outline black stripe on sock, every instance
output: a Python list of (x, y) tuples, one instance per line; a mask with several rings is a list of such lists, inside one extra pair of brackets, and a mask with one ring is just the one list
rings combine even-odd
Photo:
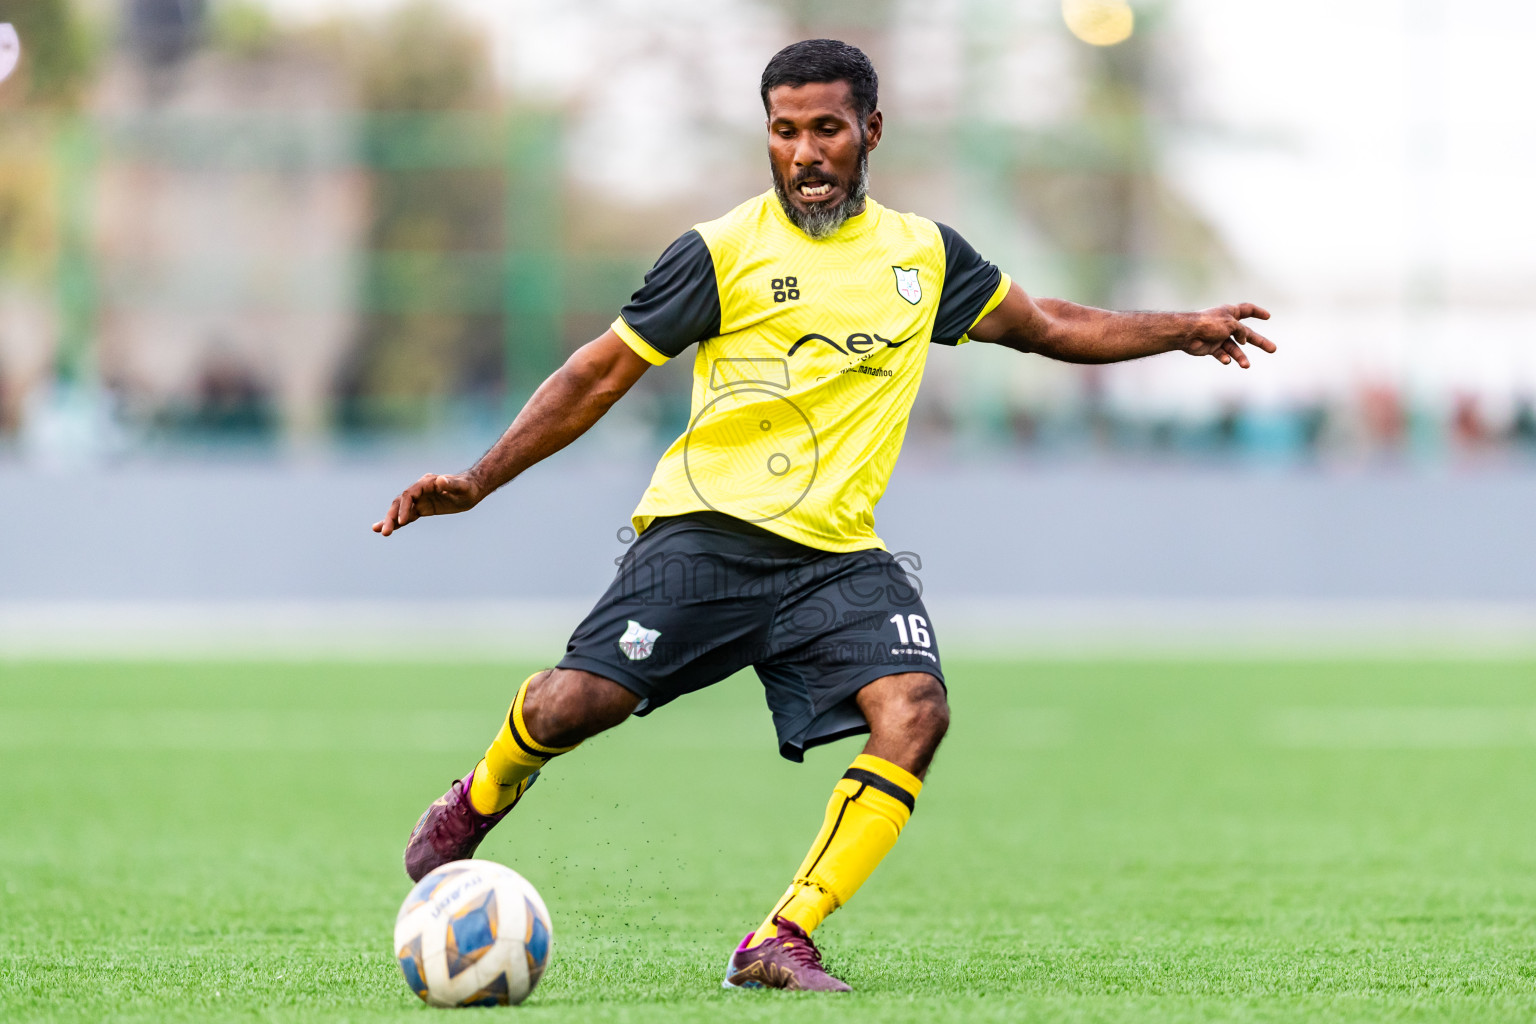
[(880, 791), (904, 804), (910, 813), (915, 811), (915, 798), (911, 793), (895, 783), (873, 772), (859, 768), (850, 768), (843, 777)]
[(819, 862), (830, 846), (843, 819), (847, 807), (853, 798), (845, 798), (844, 803), (840, 809), (836, 820), (826, 842), (809, 867), (801, 877), (809, 879)]
[(508, 721), (509, 731), (517, 744), (523, 751), (531, 756), (547, 761), (556, 755), (549, 752), (530, 746), (531, 736), (528, 742), (524, 740), (516, 724), (515, 715), (509, 712)]
[(772, 912), (768, 919), (770, 923), (776, 923), (782, 912), (793, 898), (795, 894), (795, 887), (792, 885), (790, 890)]

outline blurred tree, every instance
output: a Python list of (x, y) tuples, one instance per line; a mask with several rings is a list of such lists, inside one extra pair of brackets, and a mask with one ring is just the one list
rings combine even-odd
[(374, 109), (395, 111), (457, 109), (486, 106), (495, 99), (491, 71), (481, 32), (441, 4), (423, 0), (413, 0), (376, 24), (353, 26), (348, 43), (350, 62), (358, 78), (365, 104)]
[(862, 45), (862, 40), (857, 37), (866, 33), (874, 33), (889, 26), (896, 4), (895, 0), (772, 0), (772, 4), (781, 11), (791, 30), (790, 34), (797, 39), (828, 37), (842, 38), (857, 45)]
[(1160, 130), (1153, 117), (1156, 84), (1152, 58), (1156, 19), (1146, 15), (1134, 36), (1116, 46), (1082, 46), (1087, 86), (1081, 119), (1038, 140), (1015, 166), (1016, 193), (1032, 221), (1069, 260), (1079, 301), (1108, 308), (1136, 303), (1136, 288), (1150, 267), (1183, 278), (1186, 284), (1200, 285), (1230, 258), (1213, 228), (1168, 182), (1160, 160)]
[[(57, 246), (57, 170), (49, 156), (55, 149), (56, 124), (43, 118), (0, 116), (0, 277), (38, 280), (52, 273)], [(80, 103), (93, 68), (95, 51), (88, 29), (67, 0), (0, 0), (0, 22), (13, 23), (22, 41), (22, 59), (12, 76), (0, 85), (0, 111), (61, 113), (74, 110)]]
[[(375, 167), (372, 173), (372, 215), (365, 294), (369, 304), (350, 365), (342, 384), (341, 425), (355, 428), (424, 426), (448, 401), (465, 395), (496, 401), (502, 385), (502, 315), (495, 309), (432, 302), (434, 289), (459, 277), (477, 256), (495, 261), (502, 246), (503, 174), (498, 167), (446, 167), (427, 160), (423, 166)], [(375, 112), (371, 131), (406, 135), (429, 129), (428, 119), (399, 115), (473, 111), (494, 114), (498, 103), (483, 35), (442, 5), (415, 0), (376, 22), (336, 22), (320, 34), (350, 67), (365, 106)], [(425, 299), (417, 304), (400, 301), (408, 295)]]
[[(1116, 45), (1094, 46), (1071, 38), (1063, 21), (1031, 29), (1061, 34), (1070, 48), (1076, 81), (1057, 85), (1080, 97), (1052, 122), (1008, 125), (986, 117), (975, 118), (962, 130), (962, 160), (1000, 206), (1012, 207), (1048, 246), (1065, 279), (1059, 283), (1063, 297), (1098, 307), (1123, 308), (1145, 305), (1149, 295), (1186, 294), (1203, 291), (1215, 274), (1232, 266), (1231, 256), (1211, 224), (1178, 190), (1169, 176), (1163, 154), (1170, 123), (1177, 123), (1178, 111), (1173, 99), (1179, 70), (1160, 61), (1165, 20), (1156, 4), (1137, 5), (1136, 33)], [(1082, 416), (1096, 441), (1110, 444), (1115, 429), (1107, 408), (1105, 367), (1074, 368), (1080, 386), (1071, 417)], [(992, 45), (983, 26), (972, 26), (969, 48), (974, 56)]]
[(0, 0), (0, 21), (13, 24), (22, 42), (22, 60), (13, 76), (0, 86), (0, 108), (24, 103), (29, 107), (73, 108), (78, 105), (93, 69), (96, 48), (87, 25), (68, 0)]
[[(1085, 46), (1086, 101), (1081, 120), (1053, 142), (1063, 151), (1078, 154), (1079, 161), (1048, 159), (1032, 166), (1027, 162), (1017, 169), (1018, 195), (1031, 220), (1066, 258), (1078, 302), (1106, 308), (1137, 307), (1149, 275), (1176, 280), (1186, 291), (1203, 287), (1218, 267), (1230, 264), (1230, 256), (1211, 224), (1170, 185), (1160, 158), (1162, 131), (1152, 116), (1158, 91), (1153, 59), (1158, 11), (1143, 7), (1137, 33), (1115, 46)], [(1106, 444), (1113, 429), (1104, 391), (1104, 368), (1082, 368), (1085, 413), (1097, 442)]]
[(270, 54), (281, 42), (282, 34), (269, 8), (258, 0), (216, 0), (209, 12), (208, 41), (214, 47), (239, 57), (256, 58)]
[[(0, 87), (0, 291), (7, 305), (35, 325), (48, 322), (43, 311), (56, 302), (66, 339), (57, 347), (63, 351), (89, 320), (89, 288), (82, 289), (81, 254), (86, 243), (80, 213), (86, 201), (89, 158), (88, 132), (74, 115), (84, 101), (99, 51), (91, 27), (69, 0), (0, 0), (0, 21), (13, 24), (21, 41), (21, 59), (15, 71)], [(34, 338), (0, 337), (0, 432), (18, 427), (22, 402), (34, 383), (38, 353), (22, 351), (41, 348), (44, 359), (53, 341)]]

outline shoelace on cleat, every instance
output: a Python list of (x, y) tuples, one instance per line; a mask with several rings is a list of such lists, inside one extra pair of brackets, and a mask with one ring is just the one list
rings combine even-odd
[(802, 965), (824, 971), (820, 951), (812, 943), (807, 940), (792, 937), (782, 940), (781, 947), (789, 958)]
[(450, 784), (446, 797), (446, 808), (450, 813), (437, 816), (431, 823), (427, 834), (433, 837), (441, 835), (446, 831), (453, 832), (452, 823), (455, 816), (451, 812), (458, 810), (464, 805), (467, 799), (467, 788), (463, 786), (462, 779), (454, 779)]
[(450, 786), (450, 791), (456, 798), (455, 803), (458, 809), (465, 812), (471, 834), (485, 835), (496, 822), (497, 815), (483, 815), (475, 809), (470, 797), (470, 787), (460, 779), (456, 779)]

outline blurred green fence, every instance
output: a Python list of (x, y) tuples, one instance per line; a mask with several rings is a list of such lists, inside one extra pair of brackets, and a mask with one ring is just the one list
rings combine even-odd
[[(0, 130), (13, 139), (9, 151), (42, 171), (13, 189), (35, 214), (50, 217), (48, 253), (34, 243), (0, 273), (30, 277), (35, 288), (52, 292), (60, 326), (53, 359), (59, 380), (75, 381), (97, 370), (96, 345), (113, 308), (176, 314), (231, 312), (241, 287), (217, 261), (193, 262), (153, 288), (140, 288), (131, 257), (101, 251), (102, 175), (127, 168), (193, 181), (206, 174), (260, 174), (280, 181), (319, 175), (356, 175), (366, 210), (354, 246), (333, 255), (347, 263), (346, 311), (358, 317), (360, 337), (343, 341), (366, 360), (369, 333), (385, 320), (429, 316), (474, 320), (483, 336), (488, 322), (500, 337), (493, 382), (501, 407), (519, 400), (553, 369), (578, 333), (622, 306), (656, 253), (573, 250), (565, 241), (566, 184), (560, 116), (546, 112), (320, 113), (203, 113), (157, 112), (122, 115), (18, 115)], [(417, 414), (384, 416), (408, 424), (434, 418), (419, 411), (455, 401), (464, 388), (455, 386), (442, 393), (391, 393), (390, 388), (353, 389), (352, 405), (396, 410), (415, 405)], [(311, 313), (337, 299), (322, 288), (310, 288), (300, 275), (288, 286), (262, 296), (263, 309)], [(427, 244), (401, 244), (379, 228), (391, 215), (407, 221), (443, 220)], [(470, 175), (473, 194), (443, 201), (442, 192), (462, 188)], [(367, 422), (379, 419), (355, 408), (338, 419)], [(31, 195), (41, 182), (51, 195)]]

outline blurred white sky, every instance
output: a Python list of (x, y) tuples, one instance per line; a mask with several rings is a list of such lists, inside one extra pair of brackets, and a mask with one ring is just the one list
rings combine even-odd
[[(1455, 4), (1446, 0), (1355, 0), (1349, 3), (1297, 0), (1285, 5), (1234, 4), (1211, 0), (1185, 0), (1183, 16), (1213, 72), (1212, 87), (1195, 91), (1201, 106), (1222, 124), (1259, 131), (1281, 143), (1280, 151), (1209, 153), (1180, 170), (1236, 224), (1248, 218), (1265, 245), (1249, 257), (1269, 264), (1288, 286), (1344, 293), (1398, 288), (1415, 264), (1442, 268), (1456, 297), (1495, 298), (1536, 287), (1536, 196), (1530, 184), (1536, 165), (1536, 72), (1529, 53), (1536, 40), (1536, 5), (1510, 0)], [(1222, 185), (1234, 176), (1248, 181), (1242, 186)]]
[(1536, 96), (1536, 6), (1515, 0), (1458, 3), (1451, 0), (1293, 0), (1285, 5), (1181, 0), (1178, 21), (1196, 48), (1190, 98), (1214, 123), (1271, 142), (1257, 147), (1195, 140), (1180, 149), (1174, 176), (1215, 218), (1258, 282), (1274, 285), (1276, 306), (1297, 305), (1310, 345), (1294, 346), (1279, 377), (1302, 376), (1325, 389), (1329, 375), (1316, 362), (1333, 364), (1336, 378), (1398, 381), (1417, 394), (1479, 393), (1497, 407), (1513, 396), (1536, 394), (1536, 119), (1531, 100)]
[[(1114, 370), (1115, 393), (1153, 403), (1218, 405), (1237, 386), (1282, 402), (1379, 381), (1422, 395), (1478, 394), (1496, 406), (1536, 393), (1536, 66), (1536, 5), (1526, 0), (1296, 0), (1283, 4), (1242, 0), (1171, 0), (1165, 7), (1180, 54), (1183, 105), (1201, 127), (1179, 133), (1169, 152), (1173, 180), (1213, 221), (1239, 259), (1253, 294), (1281, 311), (1273, 333), (1292, 343), (1267, 372), (1237, 379), (1165, 359)], [(587, 115), (573, 142), (587, 155), (591, 183), (636, 202), (657, 198), (656, 162), (708, 167), (708, 136), (665, 130), (668, 120), (757, 126), (756, 80), (765, 59), (790, 30), (773, 11), (752, 0), (447, 0), (488, 27), (502, 80), (521, 91), (579, 103)], [(1054, 0), (928, 0), (897, 5), (910, 30), (891, 52), (926, 54), (925, 84), (941, 92), (960, 88), (962, 47), (938, 10), (1001, 25), (1061, 20)], [(1065, 51), (1045, 49), (1016, 61), (1017, 104), (1049, 111), (1053, 74)], [(266, 0), (286, 16), (300, 19), (338, 8), (377, 10), (397, 0)], [(881, 68), (888, 96), (903, 88), (902, 67)], [(648, 128), (615, 146), (616, 124), (640, 122)]]

